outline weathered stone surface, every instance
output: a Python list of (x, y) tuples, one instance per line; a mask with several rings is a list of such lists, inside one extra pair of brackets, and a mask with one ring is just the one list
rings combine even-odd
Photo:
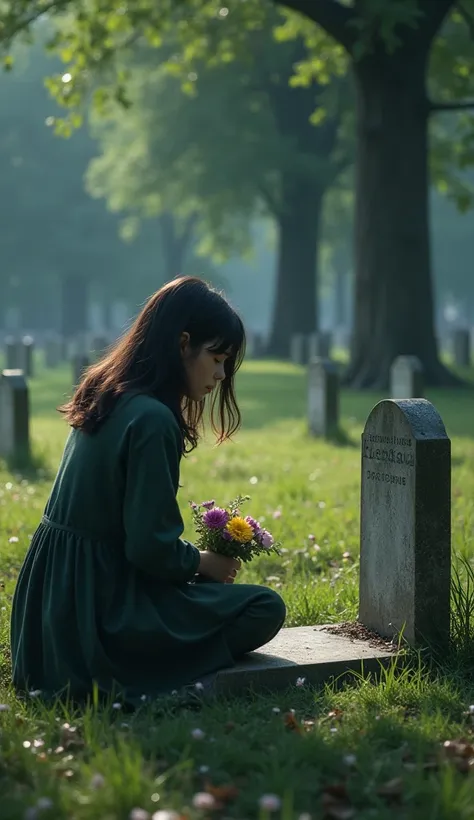
[(449, 638), (451, 545), (450, 529), (451, 479), (450, 442), (441, 418), (432, 404), (423, 399), (385, 400), (378, 403), (368, 417), (362, 437), (360, 590), (359, 621), (380, 634), (391, 637), (402, 632), (405, 639), (412, 644), (444, 645)]
[(308, 684), (320, 684), (331, 680), (342, 675), (349, 675), (355, 671), (377, 673), (383, 665), (392, 662), (396, 656), (394, 652), (375, 649), (367, 642), (355, 640), (344, 636), (331, 634), (325, 625), (304, 627), (285, 628), (269, 643), (259, 651), (252, 653), (234, 667), (217, 673), (214, 685), (215, 693), (235, 693), (250, 688), (276, 690), (283, 689), (296, 683), (297, 678), (304, 677)]

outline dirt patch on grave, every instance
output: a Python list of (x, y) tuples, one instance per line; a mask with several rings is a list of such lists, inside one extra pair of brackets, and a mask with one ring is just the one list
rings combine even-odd
[(356, 641), (365, 641), (369, 646), (386, 651), (397, 652), (398, 646), (395, 637), (393, 640), (382, 636), (358, 622), (343, 622), (338, 624), (326, 626), (323, 629), (329, 633), (346, 637)]

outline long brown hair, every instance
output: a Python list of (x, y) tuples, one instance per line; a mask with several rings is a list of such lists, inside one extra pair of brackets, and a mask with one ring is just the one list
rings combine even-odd
[(131, 327), (102, 360), (88, 368), (69, 402), (57, 408), (72, 427), (93, 435), (107, 418), (123, 393), (136, 390), (153, 396), (169, 406), (177, 418), (183, 437), (183, 451), (188, 452), (197, 446), (206, 400), (197, 402), (183, 397), (186, 393), (186, 374), (180, 349), (181, 333), (188, 332), (192, 350), (198, 353), (204, 344), (210, 345), (217, 354), (230, 353), (225, 362), (225, 377), (212, 397), (210, 419), (219, 444), (232, 436), (242, 423), (234, 387), (234, 377), (243, 359), (245, 350), (245, 333), (242, 321), (223, 296), (200, 279), (193, 277), (180, 277), (169, 282), (149, 298)]

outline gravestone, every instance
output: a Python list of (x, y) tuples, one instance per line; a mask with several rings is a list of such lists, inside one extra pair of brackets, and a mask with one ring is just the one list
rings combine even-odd
[(255, 333), (253, 337), (253, 357), (257, 359), (264, 358), (266, 350), (265, 336), (261, 333)]
[(308, 404), (309, 430), (312, 435), (322, 437), (330, 437), (338, 431), (339, 425), (339, 378), (337, 369), (334, 363), (326, 359), (320, 358), (310, 360), (308, 375)]
[(416, 356), (400, 356), (395, 359), (392, 365), (390, 373), (390, 391), (391, 397), (395, 399), (420, 398), (424, 396), (424, 376), (422, 364)]
[(469, 367), (471, 363), (471, 345), (470, 330), (458, 328), (453, 332), (453, 351), (455, 364), (460, 367)]
[(450, 443), (442, 419), (432, 404), (424, 399), (383, 400), (374, 407), (367, 420), (362, 437), (360, 583), (359, 620), (366, 626), (384, 636), (391, 637), (401, 634), (411, 644), (445, 645), (449, 638), (450, 616), (450, 578), (451, 556), (450, 530), (451, 478)]
[(28, 335), (23, 337), (18, 347), (18, 362), (17, 367), (22, 370), (26, 377), (27, 378), (32, 378), (34, 374), (34, 338)]
[(321, 332), (310, 334), (308, 337), (308, 353), (309, 361), (315, 358), (330, 359), (332, 343), (332, 334), (328, 331), (319, 331)]
[(90, 347), (90, 352), (93, 360), (96, 361), (102, 358), (105, 354), (109, 346), (109, 342), (106, 336), (97, 334), (92, 337)]
[(291, 362), (298, 365), (302, 365), (306, 363), (306, 338), (304, 334), (298, 333), (300, 334), (293, 334), (290, 341), (290, 356)]
[(0, 455), (5, 458), (13, 458), (24, 461), (28, 459), (30, 453), (29, 430), (29, 396), (27, 383), (22, 371), (15, 369), (11, 370), (7, 369), (2, 371), (0, 378)]
[(18, 344), (17, 340), (12, 336), (7, 336), (5, 340), (5, 352), (6, 368), (10, 370), (16, 369), (19, 365)]
[(58, 367), (61, 362), (63, 354), (63, 342), (61, 338), (58, 334), (49, 334), (45, 339), (44, 353), (45, 357), (45, 366), (52, 369)]
[(72, 358), (72, 369), (73, 373), (72, 375), (74, 388), (78, 386), (81, 380), (85, 370), (89, 367), (90, 363), (89, 357), (83, 354), (77, 353)]

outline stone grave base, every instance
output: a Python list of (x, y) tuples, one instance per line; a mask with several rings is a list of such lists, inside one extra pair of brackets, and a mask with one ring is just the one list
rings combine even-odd
[(213, 694), (236, 694), (250, 689), (276, 691), (295, 684), (298, 677), (304, 678), (307, 684), (320, 684), (336, 680), (350, 680), (352, 672), (365, 673), (377, 677), (381, 669), (400, 657), (395, 648), (383, 640), (375, 641), (353, 637), (353, 632), (364, 632), (364, 627), (358, 630), (355, 624), (353, 630), (336, 625), (321, 625), (282, 629), (276, 637), (259, 651), (252, 653), (234, 667), (218, 672), (211, 687)]

